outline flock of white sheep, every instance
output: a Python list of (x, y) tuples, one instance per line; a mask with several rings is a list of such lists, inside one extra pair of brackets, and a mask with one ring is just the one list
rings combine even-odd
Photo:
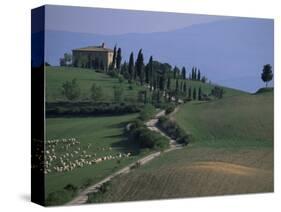
[(125, 157), (127, 158), (131, 156), (131, 153), (127, 153), (127, 154), (119, 152), (114, 154), (110, 154), (103, 156), (98, 156), (94, 153), (93, 149), (99, 152), (104, 151), (110, 152), (111, 147), (94, 148), (91, 144), (84, 146), (75, 138), (62, 139), (55, 139), (46, 141), (46, 147), (44, 165), (44, 173), (46, 174), (54, 172), (66, 172), (74, 170), (74, 169), (92, 165), (99, 163), (103, 161), (112, 160), (119, 160)]

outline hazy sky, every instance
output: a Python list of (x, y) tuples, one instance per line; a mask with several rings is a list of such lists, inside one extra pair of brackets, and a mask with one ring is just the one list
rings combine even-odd
[(169, 31), (186, 27), (196, 24), (213, 22), (214, 21), (226, 19), (231, 17), (202, 15), (198, 15), (175, 13), (149, 12), (143, 11), (107, 9), (80, 7), (58, 6), (46, 5), (46, 30), (56, 30), (74, 32), (101, 34), (112, 35), (130, 33), (145, 33), (156, 32)]

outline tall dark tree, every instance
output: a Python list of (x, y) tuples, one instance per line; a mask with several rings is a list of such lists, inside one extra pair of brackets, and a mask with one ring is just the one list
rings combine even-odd
[(148, 65), (149, 67), (149, 77), (150, 91), (152, 91), (154, 87), (154, 83), (155, 75), (153, 65), (153, 59), (151, 55)]
[(118, 48), (117, 52), (116, 61), (116, 67), (119, 72), (120, 70), (122, 57), (121, 52), (121, 48)]
[(183, 81), (181, 79), (180, 88), (181, 93), (183, 90)]
[(182, 79), (186, 79), (186, 70), (184, 66), (183, 65), (182, 72)]
[(177, 94), (179, 90), (179, 80), (177, 78), (176, 83), (176, 87), (175, 90)]
[(167, 90), (171, 90), (171, 78), (169, 73), (167, 83)]
[(196, 94), (196, 88), (194, 88), (193, 91), (193, 100), (196, 100), (197, 95)]
[(121, 67), (120, 74), (121, 74), (127, 79), (131, 78), (130, 77), (128, 71), (128, 65), (126, 61), (125, 61)]
[(192, 67), (191, 80), (195, 79), (194, 78), (194, 67)]
[(195, 66), (194, 73), (194, 80), (197, 80), (197, 68)]
[(141, 85), (143, 85), (144, 81), (144, 60), (142, 52), (142, 49), (140, 49), (138, 55), (135, 66), (137, 74), (140, 80)]
[(183, 91), (186, 96), (187, 93), (187, 85), (185, 80), (183, 87)]
[(144, 77), (145, 79), (144, 78), (145, 83), (149, 84), (149, 64), (146, 64), (144, 67)]
[(178, 75), (180, 71), (178, 67), (176, 65), (173, 70), (174, 78), (174, 79), (178, 78)]
[(134, 70), (134, 59), (133, 52), (131, 52), (129, 62), (128, 69), (129, 75), (130, 79), (129, 77), (129, 82), (131, 82), (134, 78), (135, 80), (134, 73), (135, 75)]
[(153, 58), (151, 55), (148, 63), (148, 82), (146, 83), (150, 83), (150, 86), (152, 84), (153, 72)]
[(189, 86), (188, 93), (188, 98), (191, 99), (192, 88), (190, 87)]
[(117, 52), (116, 53), (117, 49), (116, 45), (115, 45), (113, 53), (113, 57), (112, 64), (111, 65), (113, 70), (116, 66), (116, 62)]
[(198, 100), (201, 101), (202, 99), (202, 94), (201, 87), (199, 87), (198, 94)]
[(261, 79), (266, 83), (266, 87), (268, 87), (268, 82), (272, 80), (273, 76), (272, 68), (270, 64), (265, 64), (267, 65), (264, 65), (261, 76)]
[(159, 77), (159, 87), (160, 91), (164, 91), (165, 89), (165, 74), (161, 74)]
[(201, 79), (201, 74), (200, 69), (198, 69), (197, 80), (200, 81)]

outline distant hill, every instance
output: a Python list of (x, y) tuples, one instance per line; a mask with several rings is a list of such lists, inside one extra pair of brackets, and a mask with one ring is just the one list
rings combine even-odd
[(167, 62), (173, 65), (186, 66), (188, 70), (194, 65), (198, 66), (205, 75), (211, 80), (217, 83), (227, 86), (252, 92), (254, 92), (264, 84), (260, 79), (260, 73), (263, 65), (267, 63), (273, 64), (273, 21), (265, 19), (250, 19), (235, 18), (206, 24), (194, 25), (186, 28), (173, 31), (142, 34), (104, 35), (56, 31), (46, 31), (46, 61), (54, 65), (58, 64), (60, 57), (66, 52), (71, 52), (72, 49), (76, 48), (105, 42), (107, 46), (112, 47), (116, 44), (122, 48), (123, 55), (123, 59), (128, 61), (129, 54), (133, 50), (137, 55), (137, 51), (142, 47), (146, 61), (151, 54), (156, 59), (162, 62)]

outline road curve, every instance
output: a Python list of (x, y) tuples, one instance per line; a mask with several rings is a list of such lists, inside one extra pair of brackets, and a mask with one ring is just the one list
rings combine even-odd
[[(160, 117), (165, 115), (165, 112), (166, 111), (162, 110), (156, 114), (155, 117), (146, 122), (145, 124), (147, 128), (151, 130), (159, 133), (164, 136), (168, 138), (170, 142), (170, 147), (163, 152), (159, 151), (150, 154), (142, 158), (137, 161), (140, 165), (143, 165), (147, 163), (164, 153), (174, 150), (182, 148), (182, 145), (177, 144), (175, 140), (171, 138), (163, 131), (159, 128), (157, 126), (157, 121), (158, 123)], [(132, 163), (112, 174), (95, 184), (90, 186), (84, 190), (80, 193), (74, 199), (64, 205), (74, 205), (83, 204), (87, 202), (88, 198), (88, 194), (96, 192), (98, 192), (99, 188), (105, 183), (109, 181), (113, 178), (119, 175), (124, 174), (125, 174), (131, 171), (133, 166), (135, 166), (136, 162)]]

